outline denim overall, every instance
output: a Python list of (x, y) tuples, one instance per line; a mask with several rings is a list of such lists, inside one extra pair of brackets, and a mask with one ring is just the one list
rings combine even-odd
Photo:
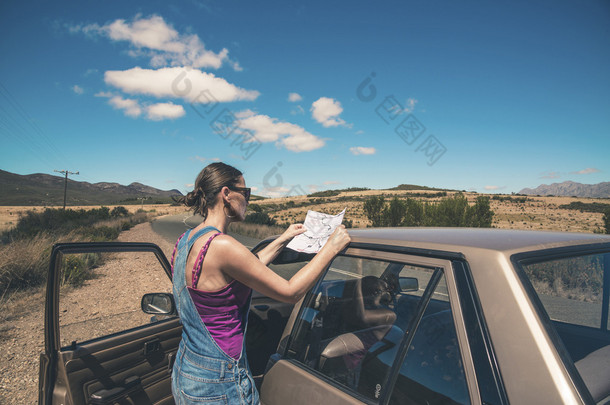
[[(241, 354), (239, 360), (233, 358), (220, 349), (203, 322), (194, 305), (186, 284), (185, 270), (187, 257), (194, 243), (201, 235), (216, 229), (212, 227), (206, 227), (198, 231), (189, 241), (190, 229), (179, 241), (174, 265), (173, 292), (183, 329), (182, 335), (172, 373), (172, 392), (177, 405), (203, 403), (210, 405), (217, 404), (259, 404), (259, 397), (247, 362), (245, 344), (245, 334), (247, 327), (247, 313), (244, 320), (244, 336)], [(247, 305), (249, 310), (250, 298)]]

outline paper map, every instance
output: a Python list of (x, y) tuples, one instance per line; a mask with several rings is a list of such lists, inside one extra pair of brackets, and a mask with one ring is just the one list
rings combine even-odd
[(333, 232), (342, 222), (345, 212), (345, 208), (341, 213), (334, 215), (308, 210), (304, 223), (307, 231), (293, 238), (287, 246), (289, 248), (300, 252), (309, 253), (317, 253), (325, 244)]

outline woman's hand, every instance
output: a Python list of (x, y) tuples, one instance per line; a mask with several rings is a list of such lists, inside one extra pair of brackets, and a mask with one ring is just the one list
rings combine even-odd
[(350, 243), (351, 239), (344, 225), (339, 225), (331, 235), (325, 246), (329, 246), (329, 248), (333, 249), (334, 253), (337, 254), (343, 250)]
[(302, 224), (291, 224), (286, 230), (280, 237), (281, 240), (286, 244), (296, 236), (305, 232), (306, 232), (307, 228)]

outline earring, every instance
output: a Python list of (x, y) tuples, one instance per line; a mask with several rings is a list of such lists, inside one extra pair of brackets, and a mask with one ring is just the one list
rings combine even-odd
[[(231, 219), (236, 217), (236, 215), (228, 215), (226, 211), (224, 210), (228, 209), (226, 208), (231, 206), (227, 204), (223, 207), (223, 212), (224, 212), (227, 218)], [(230, 212), (230, 207), (229, 209)]]

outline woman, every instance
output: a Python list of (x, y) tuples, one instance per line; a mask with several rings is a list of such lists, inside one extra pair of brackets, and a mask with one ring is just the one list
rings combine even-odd
[(205, 219), (195, 228), (186, 232), (178, 241), (172, 258), (173, 280), (173, 292), (183, 327), (182, 337), (172, 372), (172, 391), (177, 405), (204, 401), (208, 403), (258, 404), (258, 395), (247, 362), (244, 345), (251, 291), (254, 289), (265, 295), (283, 302), (296, 303), (315, 283), (323, 271), (336, 255), (348, 245), (350, 238), (343, 226), (337, 228), (321, 251), (306, 265), (288, 281), (279, 276), (267, 267), (291, 239), (306, 230), (302, 224), (291, 225), (281, 236), (255, 255), (225, 232), (229, 223), (244, 220), (250, 193), (239, 170), (223, 163), (213, 163), (204, 168), (197, 178), (194, 190), (180, 200)]

